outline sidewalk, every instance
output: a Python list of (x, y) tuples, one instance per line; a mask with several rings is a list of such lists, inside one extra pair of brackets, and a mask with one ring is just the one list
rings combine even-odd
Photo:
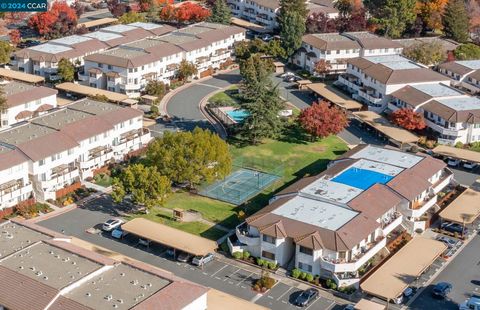
[(97, 190), (97, 191), (102, 193), (109, 194), (112, 192), (112, 187), (110, 186), (106, 188), (102, 186), (100, 186), (96, 184), (86, 181), (81, 181), (82, 185), (84, 185), (88, 188), (91, 188)]

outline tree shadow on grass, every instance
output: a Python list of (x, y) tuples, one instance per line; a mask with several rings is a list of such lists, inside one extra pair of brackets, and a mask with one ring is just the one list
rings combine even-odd
[(290, 124), (285, 127), (282, 134), (278, 140), (283, 142), (299, 144), (304, 144), (304, 145), (309, 143), (312, 142), (311, 136), (307, 134), (299, 125), (295, 123), (296, 124)]

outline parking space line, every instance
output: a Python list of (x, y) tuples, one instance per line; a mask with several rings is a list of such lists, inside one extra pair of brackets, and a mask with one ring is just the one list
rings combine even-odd
[[(319, 300), (322, 299), (318, 296), (314, 301), (314, 302), (307, 306), (305, 309), (306, 310), (310, 308), (312, 306)], [(331, 305), (327, 308), (328, 310)], [(334, 301), (333, 304), (335, 304)]]
[(211, 277), (213, 277), (222, 270), (226, 268), (228, 265), (226, 265), (224, 266), (211, 275)]
[(248, 278), (255, 273), (252, 273), (254, 272), (251, 273), (243, 279), (236, 284), (236, 286), (238, 286)]
[(293, 287), (290, 287), (276, 299), (277, 301), (281, 299), (284, 295), (288, 293)]
[(263, 296), (264, 295), (259, 293), (253, 297), (250, 301), (251, 302), (255, 303), (255, 302)]
[(333, 302), (324, 310), (329, 310), (330, 309), (336, 304), (335, 301), (331, 301)]
[(240, 268), (238, 268), (238, 269), (230, 274), (231, 275), (226, 276), (224, 280), (222, 281), (225, 281), (231, 278), (236, 272), (240, 271)]

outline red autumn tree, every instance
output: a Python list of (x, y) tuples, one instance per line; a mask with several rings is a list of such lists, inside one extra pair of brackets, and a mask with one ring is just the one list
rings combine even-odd
[(304, 109), (299, 116), (299, 120), (300, 124), (305, 131), (313, 137), (318, 137), (323, 138), (333, 134), (337, 134), (343, 130), (348, 125), (348, 121), (345, 113), (337, 107), (331, 105), (326, 101), (321, 101), (314, 104), (308, 108)]
[(19, 30), (17, 29), (13, 29), (15, 30), (10, 31), (9, 35), (11, 43), (15, 46), (17, 46), (21, 41), (21, 35)]
[(115, 17), (119, 17), (129, 11), (129, 8), (127, 4), (118, 0), (107, 0), (107, 7), (111, 14)]
[(49, 39), (71, 34), (74, 33), (77, 23), (78, 18), (74, 9), (70, 7), (64, 2), (54, 2), (50, 9), (46, 12), (38, 13), (32, 16), (29, 20), (28, 25), (38, 33), (44, 37)]
[(314, 71), (321, 76), (325, 77), (324, 76), (329, 73), (332, 68), (331, 64), (323, 59), (321, 59), (315, 63)]
[(170, 22), (175, 20), (176, 18), (176, 10), (174, 6), (170, 4), (167, 4), (160, 10), (159, 17), (162, 21)]
[(175, 17), (177, 22), (182, 23), (194, 23), (203, 21), (207, 19), (211, 14), (210, 10), (198, 4), (190, 2), (185, 2), (176, 9)]
[(391, 121), (395, 124), (399, 126), (408, 130), (420, 130), (426, 127), (424, 119), (422, 115), (416, 112), (411, 109), (406, 108), (402, 108), (395, 111), (390, 115)]

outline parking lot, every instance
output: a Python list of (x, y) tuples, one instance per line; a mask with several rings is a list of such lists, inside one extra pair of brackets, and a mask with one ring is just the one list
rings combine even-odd
[[(127, 235), (121, 240), (112, 238), (110, 233), (100, 231), (101, 223), (114, 216), (118, 216), (117, 212), (109, 204), (109, 199), (102, 197), (88, 203), (84, 208), (78, 208), (40, 222), (38, 224), (45, 227), (89, 242), (93, 244), (147, 263), (171, 272), (178, 276), (199, 284), (219, 290), (273, 309), (298, 309), (291, 302), (306, 285), (298, 283), (277, 283), (270, 291), (263, 295), (258, 294), (251, 289), (251, 283), (260, 277), (260, 271), (256, 268), (241, 264), (236, 264), (224, 258), (214, 260), (201, 268), (189, 264), (175, 261), (166, 254), (167, 247), (152, 243), (148, 248), (138, 244), (138, 237)], [(332, 300), (322, 296), (309, 305), (308, 309), (343, 309), (343, 305), (341, 306)], [(93, 227), (97, 233), (91, 233), (85, 232)]]

